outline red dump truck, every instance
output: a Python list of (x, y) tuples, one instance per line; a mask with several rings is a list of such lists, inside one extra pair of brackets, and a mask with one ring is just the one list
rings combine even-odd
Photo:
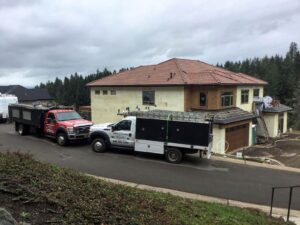
[(55, 139), (59, 145), (64, 146), (70, 141), (77, 140), (81, 140), (88, 139), (90, 128), (93, 125), (92, 122), (81, 118), (81, 117), (77, 112), (70, 108), (62, 107), (53, 107), (33, 106), (21, 104), (14, 104), (9, 106), (9, 112), (10, 120), (15, 122), (15, 130), (21, 135), (25, 135), (34, 129), (38, 133), (50, 138)]

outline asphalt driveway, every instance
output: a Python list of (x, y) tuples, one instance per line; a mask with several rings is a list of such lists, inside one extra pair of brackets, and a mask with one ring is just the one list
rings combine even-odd
[[(137, 153), (119, 150), (115, 150), (100, 154), (94, 153), (87, 144), (72, 145), (65, 147), (59, 147), (51, 140), (44, 138), (40, 138), (33, 136), (20, 136), (15, 133), (12, 125), (4, 124), (0, 124), (0, 152), (15, 151), (32, 154), (36, 159), (90, 174), (142, 184), (159, 187), (167, 188), (181, 191), (234, 200), (265, 205), (270, 205), (271, 186), (279, 186), (300, 185), (300, 173), (283, 171), (237, 164), (214, 160), (200, 160), (191, 156), (186, 158), (182, 164), (176, 165), (170, 164), (164, 161), (163, 157), (155, 155)], [(288, 192), (284, 190), (279, 190), (275, 197), (275, 206), (280, 207), (287, 207), (288, 197)], [(300, 209), (300, 190), (294, 190), (292, 208), (296, 209)]]

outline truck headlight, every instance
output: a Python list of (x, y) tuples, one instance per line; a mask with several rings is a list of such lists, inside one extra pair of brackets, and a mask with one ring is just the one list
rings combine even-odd
[(74, 127), (67, 127), (67, 132), (70, 133), (74, 133)]

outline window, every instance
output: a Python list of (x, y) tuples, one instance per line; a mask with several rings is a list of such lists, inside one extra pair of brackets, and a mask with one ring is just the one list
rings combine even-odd
[(231, 92), (224, 92), (221, 96), (221, 106), (224, 107), (232, 106), (233, 104), (233, 93)]
[(95, 95), (100, 95), (100, 90), (95, 90)]
[(131, 121), (129, 120), (123, 120), (121, 121), (114, 126), (114, 129), (115, 131), (120, 130), (130, 131), (131, 127)]
[(107, 95), (108, 93), (108, 91), (107, 90), (103, 90), (103, 95)]
[(47, 123), (51, 124), (55, 123), (55, 117), (53, 113), (49, 113), (47, 117)]
[(77, 112), (73, 111), (67, 111), (65, 112), (60, 112), (56, 113), (57, 119), (59, 121), (63, 121), (72, 120), (81, 119), (81, 117)]
[(154, 105), (155, 103), (155, 92), (153, 91), (143, 91), (143, 97), (142, 95), (143, 104), (146, 105)]
[(253, 96), (255, 97), (259, 97), (259, 94), (260, 90), (258, 89), (254, 89), (253, 92)]
[(116, 90), (112, 90), (110, 91), (111, 95), (116, 95)]
[(242, 90), (241, 93), (241, 103), (243, 104), (248, 103), (249, 99), (249, 90)]
[(199, 102), (200, 106), (206, 106), (206, 100), (207, 102), (206, 97), (206, 93), (201, 92), (199, 98)]

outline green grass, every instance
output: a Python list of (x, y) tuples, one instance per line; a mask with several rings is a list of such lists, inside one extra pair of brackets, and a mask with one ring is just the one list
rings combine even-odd
[[(110, 183), (87, 176), (74, 171), (35, 161), (29, 156), (16, 153), (12, 154), (0, 154), (0, 194), (7, 199), (0, 204), (6, 205), (10, 209), (20, 210), (21, 213), (12, 212), (14, 216), (21, 214), (20, 218), (26, 218), (26, 222), (32, 222), (32, 224), (41, 224), (53, 222), (57, 224), (111, 224), (134, 225), (140, 224), (163, 225), (179, 225), (184, 224), (191, 225), (195, 224), (212, 225), (233, 225), (237, 224), (250, 225), (263, 225), (268, 224), (281, 225), (285, 223), (281, 220), (272, 218), (259, 211), (244, 209), (217, 204), (185, 199), (167, 194), (155, 192), (138, 190), (138, 189)], [(35, 218), (35, 222), (30, 220)]]

